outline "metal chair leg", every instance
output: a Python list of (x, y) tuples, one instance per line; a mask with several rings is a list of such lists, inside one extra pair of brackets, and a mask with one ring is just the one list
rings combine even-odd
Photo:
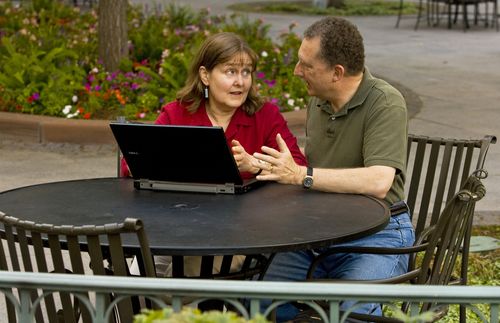
[(417, 17), (416, 22), (414, 29), (416, 31), (418, 28), (420, 20), (422, 15), (423, 5), (423, 0), (419, 0), (419, 5)]
[(493, 18), (493, 22), (491, 22), (495, 25), (497, 33), (499, 30), (498, 13), (498, 0), (495, 0), (494, 2), (492, 20)]
[(400, 4), (399, 9), (397, 21), (395, 27), (396, 28), (400, 27), (399, 26), (400, 21), (401, 19), (403, 8), (403, 0), (400, 0)]

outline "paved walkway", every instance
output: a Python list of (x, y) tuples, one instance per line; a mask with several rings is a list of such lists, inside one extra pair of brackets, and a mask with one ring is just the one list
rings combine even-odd
[[(500, 120), (500, 34), (493, 29), (476, 26), (464, 33), (460, 24), (449, 30), (444, 27), (427, 27), (424, 23), (416, 33), (413, 29), (415, 20), (412, 16), (402, 20), (399, 29), (394, 28), (396, 16), (381, 17), (349, 17), (351, 21), (358, 25), (366, 44), (367, 65), (374, 74), (398, 83), (411, 90), (422, 103), (422, 108), (411, 116), (410, 129), (412, 133), (446, 137), (479, 138), (486, 134), (500, 135), (498, 128)], [(19, 141), (15, 138), (0, 137), (0, 191), (16, 187), (55, 180), (109, 176), (115, 176), (116, 163), (114, 147), (110, 145), (33, 144)], [(478, 223), (500, 223), (500, 144), (491, 146), (486, 165), (490, 176), (485, 180), (488, 195), (476, 206), (479, 212)], [(295, 31), (299, 33), (319, 17), (307, 16), (248, 14), (251, 19), (261, 18), (267, 23), (272, 24), (271, 35), (275, 36), (287, 28), (292, 21), (299, 23)], [(188, 4), (195, 8), (210, 7), (212, 13), (228, 13), (226, 6), (236, 0), (183, 0), (181, 4)]]

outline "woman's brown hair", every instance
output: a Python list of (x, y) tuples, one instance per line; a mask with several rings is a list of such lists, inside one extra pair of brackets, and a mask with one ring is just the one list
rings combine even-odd
[(236, 55), (246, 54), (250, 57), (252, 64), (252, 85), (249, 91), (246, 101), (243, 103), (242, 108), (247, 114), (252, 115), (260, 109), (263, 103), (263, 99), (258, 94), (253, 84), (258, 57), (243, 38), (236, 34), (229, 32), (222, 32), (210, 36), (203, 42), (194, 59), (189, 69), (186, 83), (183, 88), (178, 91), (176, 97), (181, 103), (186, 105), (188, 111), (194, 113), (199, 107), (204, 97), (204, 85), (200, 79), (199, 68), (203, 65), (209, 72), (217, 65), (226, 63), (233, 59)]

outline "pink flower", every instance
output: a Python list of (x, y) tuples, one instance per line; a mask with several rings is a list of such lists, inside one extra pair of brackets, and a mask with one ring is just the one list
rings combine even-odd
[(264, 80), (264, 81), (269, 87), (273, 87), (276, 83), (276, 80)]
[(40, 94), (38, 92), (34, 92), (31, 96), (27, 98), (27, 101), (30, 103), (34, 103), (32, 102), (36, 101), (40, 99)]

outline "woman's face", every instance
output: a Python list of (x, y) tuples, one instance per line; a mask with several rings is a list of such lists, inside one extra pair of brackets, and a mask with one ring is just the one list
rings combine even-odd
[(216, 65), (211, 71), (207, 71), (204, 67), (200, 68), (200, 76), (204, 85), (209, 87), (209, 96), (208, 103), (210, 107), (226, 111), (234, 110), (241, 106), (246, 100), (250, 89), (252, 85), (252, 62), (250, 56), (244, 52), (236, 55), (231, 59), (224, 63)]

